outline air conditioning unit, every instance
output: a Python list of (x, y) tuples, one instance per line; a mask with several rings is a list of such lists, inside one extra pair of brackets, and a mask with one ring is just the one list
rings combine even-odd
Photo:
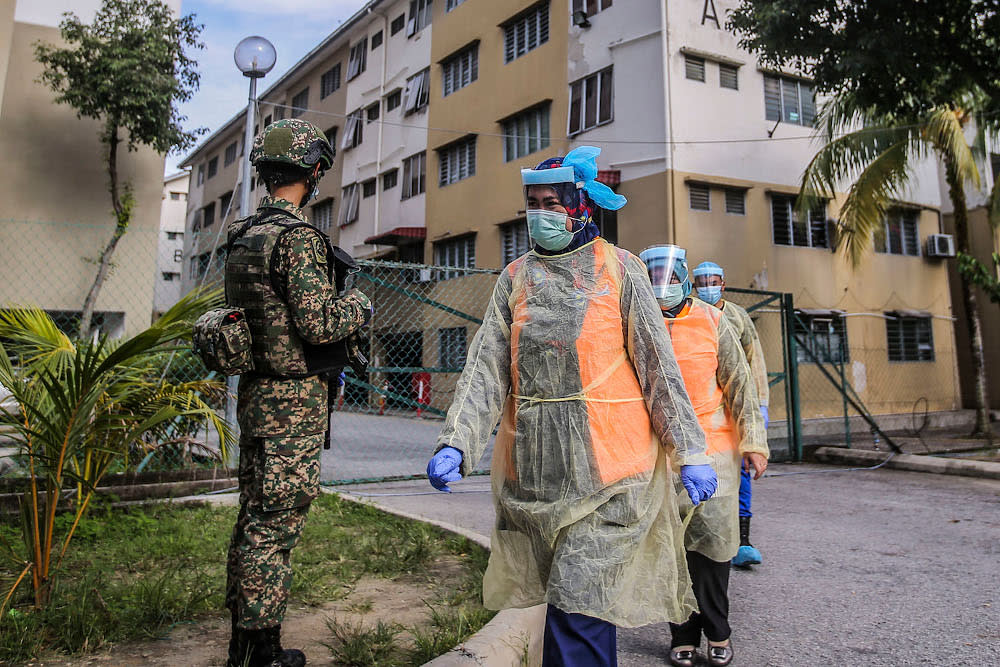
[(926, 238), (926, 256), (944, 258), (956, 256), (953, 236), (948, 234), (932, 234)]
[(589, 23), (587, 13), (584, 11), (573, 11), (572, 14), (572, 24), (579, 27), (584, 28), (589, 28), (591, 24)]

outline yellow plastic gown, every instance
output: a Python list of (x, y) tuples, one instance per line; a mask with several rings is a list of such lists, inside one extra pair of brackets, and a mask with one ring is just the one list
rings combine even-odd
[[(712, 498), (702, 503), (692, 517), (685, 533), (685, 547), (718, 562), (728, 562), (736, 555), (739, 545), (738, 503), (742, 454), (754, 452), (769, 456), (763, 421), (752, 376), (736, 333), (721, 310), (692, 297), (689, 304), (675, 317), (666, 319), (677, 361), (696, 414), (706, 434), (707, 452), (718, 479), (718, 487)], [(674, 487), (682, 513), (685, 517), (694, 509), (683, 486), (676, 479)]]
[(757, 391), (759, 403), (764, 406), (769, 406), (769, 385), (764, 355), (757, 330), (748, 312), (739, 305), (723, 299), (721, 309), (732, 326), (743, 350), (751, 372)]
[(463, 475), (477, 464), (502, 414), (492, 462), (493, 496), (497, 515), (489, 564), (484, 580), (484, 603), (491, 610), (550, 603), (564, 611), (586, 614), (626, 627), (687, 618), (696, 605), (690, 590), (677, 503), (661, 441), (682, 464), (707, 464), (704, 435), (689, 402), (644, 265), (633, 255), (598, 239), (571, 252), (551, 257), (530, 252), (509, 265), (498, 280), (482, 326), (475, 336), (438, 444), (463, 451)]

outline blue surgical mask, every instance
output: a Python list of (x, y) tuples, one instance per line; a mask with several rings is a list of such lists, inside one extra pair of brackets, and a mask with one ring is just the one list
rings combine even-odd
[(699, 299), (709, 304), (713, 305), (719, 302), (722, 297), (722, 286), (707, 286), (705, 287), (698, 287), (696, 288)]
[(684, 284), (673, 283), (665, 286), (661, 291), (662, 295), (657, 294), (657, 302), (662, 310), (671, 310), (683, 301), (685, 297)]
[(573, 238), (575, 233), (566, 229), (567, 222), (569, 218), (568, 214), (539, 209), (526, 210), (529, 235), (533, 241), (546, 250), (555, 251), (561, 250), (569, 245)]

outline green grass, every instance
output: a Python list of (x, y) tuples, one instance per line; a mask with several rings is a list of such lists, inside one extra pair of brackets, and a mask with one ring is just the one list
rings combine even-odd
[[(82, 520), (58, 576), (51, 604), (43, 611), (31, 610), (30, 581), (24, 581), (14, 598), (13, 611), (0, 618), (0, 664), (25, 662), (47, 649), (76, 655), (125, 641), (164, 636), (173, 625), (223, 611), (226, 551), (237, 509), (159, 505), (127, 510), (97, 509)], [(393, 578), (409, 574), (421, 574), (437, 558), (451, 553), (466, 564), (466, 576), (440, 605), (460, 607), (467, 617), (483, 619), (479, 603), (487, 553), (472, 543), (429, 526), (388, 515), (377, 510), (324, 494), (313, 503), (301, 542), (293, 552), (293, 599), (312, 606), (344, 597), (363, 575)], [(7, 558), (0, 560), (0, 600), (23, 566)], [(392, 646), (399, 632), (389, 637), (395, 626), (376, 627), (364, 631)], [(21, 538), (13, 523), (0, 523), (0, 536), (16, 547)], [(345, 644), (333, 631), (330, 646)], [(360, 628), (344, 628), (343, 637), (348, 637)]]

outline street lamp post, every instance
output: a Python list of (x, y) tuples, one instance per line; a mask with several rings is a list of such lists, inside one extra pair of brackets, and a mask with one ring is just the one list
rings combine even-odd
[[(250, 36), (240, 41), (234, 52), (234, 59), (237, 66), (244, 75), (250, 79), (249, 95), (245, 118), (244, 141), (240, 195), (240, 216), (245, 217), (251, 215), (250, 188), (251, 169), (250, 156), (254, 135), (257, 80), (264, 77), (273, 67), (276, 61), (276, 52), (273, 45), (265, 38), (258, 36)], [(236, 394), (238, 386), (238, 375), (228, 378), (228, 394), (226, 408), (226, 419), (231, 425), (236, 425)]]

